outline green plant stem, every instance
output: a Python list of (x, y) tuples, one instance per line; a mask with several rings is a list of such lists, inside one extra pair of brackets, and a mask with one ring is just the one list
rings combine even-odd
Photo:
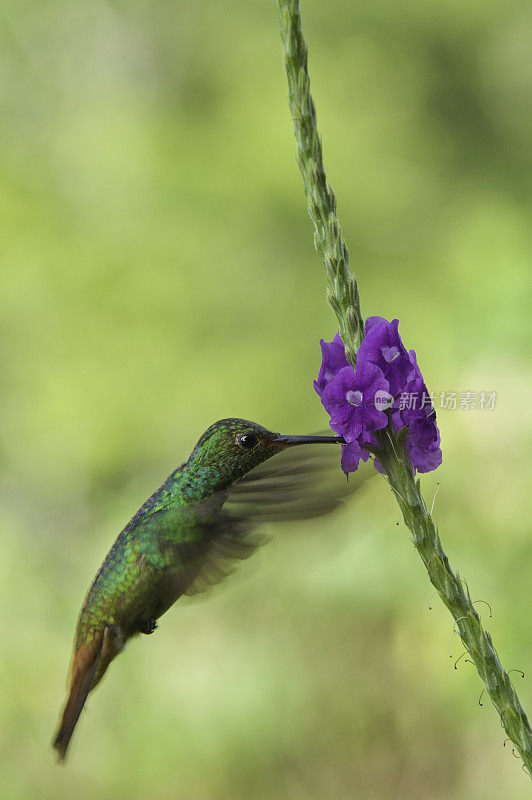
[[(426, 568), (431, 582), (454, 619), (454, 624), (501, 719), (503, 727), (519, 753), (528, 772), (532, 775), (532, 731), (526, 715), (507, 673), (501, 665), (490, 635), (483, 627), (480, 617), (473, 605), (467, 585), (451, 567), (437, 529), (427, 508), (409, 461), (404, 444), (406, 428), (396, 433), (391, 424), (385, 431), (379, 432), (377, 448), (369, 448), (382, 462), (387, 474), (387, 479), (400, 507), (404, 521), (412, 535), (412, 540)], [(363, 335), (363, 323), (356, 280), (349, 270), (348, 252), (337, 215), (335, 195), (327, 182), (307, 66), (307, 50), (302, 31), (298, 0), (278, 0), (285, 71), (288, 79), (288, 94), (296, 138), (298, 162), (302, 173), (309, 212), (315, 228), (315, 246), (325, 265), (328, 301), (336, 314), (349, 361), (355, 366), (357, 350)]]
[(350, 273), (348, 252), (336, 211), (336, 200), (333, 190), (328, 184), (323, 162), (321, 140), (317, 129), (315, 108), (310, 89), (310, 81), (307, 69), (307, 51), (301, 28), (298, 3), (280, 1), (281, 33), (284, 50), (284, 62), (288, 80), (289, 104), (291, 110), (297, 144), (297, 159), (303, 178), (309, 213), (314, 223), (314, 240), (315, 246), (324, 263), (327, 274), (327, 299), (337, 318), (347, 357), (351, 364), (356, 366), (356, 353), (363, 336), (363, 321), (355, 276)]

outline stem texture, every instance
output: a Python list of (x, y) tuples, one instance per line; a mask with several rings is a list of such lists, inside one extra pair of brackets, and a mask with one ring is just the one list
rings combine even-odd
[[(519, 753), (528, 772), (532, 777), (532, 730), (514, 687), (501, 664), (489, 633), (485, 630), (472, 602), (467, 585), (451, 567), (436, 526), (427, 508), (404, 447), (405, 429), (396, 433), (391, 426), (379, 433), (379, 446), (372, 449), (386, 470), (388, 481), (400, 507), (404, 521), (412, 535), (412, 540), (426, 568), (431, 582), (454, 619), (454, 624), (501, 719), (503, 727)], [(326, 176), (307, 66), (307, 49), (303, 34), (298, 0), (278, 0), (284, 65), (288, 81), (288, 96), (297, 145), (298, 163), (302, 174), (309, 212), (314, 225), (315, 246), (324, 263), (327, 283), (327, 299), (337, 317), (348, 360), (355, 367), (357, 350), (363, 336), (363, 321), (356, 278), (349, 271), (348, 251), (337, 215), (335, 197)]]

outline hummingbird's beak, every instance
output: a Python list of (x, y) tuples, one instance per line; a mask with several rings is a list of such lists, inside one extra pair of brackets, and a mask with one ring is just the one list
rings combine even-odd
[(327, 444), (325, 443), (345, 444), (345, 438), (338, 436), (314, 435), (281, 435), (272, 441), (272, 444), (277, 446), (281, 449), (298, 445), (309, 444)]

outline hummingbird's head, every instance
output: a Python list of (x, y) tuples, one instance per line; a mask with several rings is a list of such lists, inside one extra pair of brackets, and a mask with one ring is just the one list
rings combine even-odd
[(301, 444), (320, 443), (344, 443), (343, 438), (334, 436), (284, 436), (249, 421), (235, 418), (227, 418), (219, 421), (210, 426), (200, 438), (187, 462), (187, 467), (194, 468), (196, 475), (201, 471), (215, 481), (220, 489), (225, 488), (255, 467), (286, 448)]

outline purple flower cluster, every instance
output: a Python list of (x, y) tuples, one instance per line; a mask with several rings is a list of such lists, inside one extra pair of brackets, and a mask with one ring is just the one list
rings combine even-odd
[[(419, 472), (429, 472), (441, 464), (442, 456), (435, 410), (430, 402), (417, 408), (403, 408), (399, 398), (405, 393), (420, 397), (429, 397), (414, 350), (406, 351), (398, 332), (398, 319), (389, 322), (381, 317), (369, 317), (365, 324), (365, 335), (358, 351), (356, 370), (348, 363), (340, 334), (336, 334), (332, 342), (321, 340), (322, 364), (314, 387), (330, 417), (330, 427), (345, 439), (346, 445), (342, 446), (342, 469), (347, 474), (356, 470), (361, 459), (366, 462), (370, 455), (363, 445), (376, 443), (373, 434), (387, 425), (390, 418), (396, 430), (407, 426), (406, 448), (413, 467)], [(375, 466), (383, 472), (381, 464), (376, 459)]]

